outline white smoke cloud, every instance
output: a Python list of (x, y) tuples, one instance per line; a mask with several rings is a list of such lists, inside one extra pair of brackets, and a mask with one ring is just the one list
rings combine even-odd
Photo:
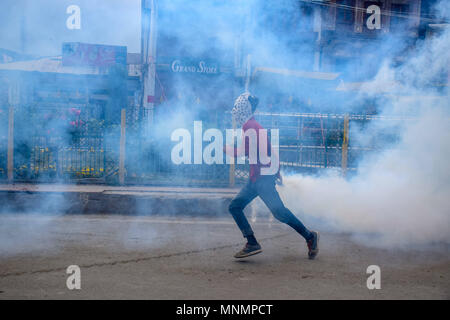
[[(382, 114), (412, 115), (411, 119), (398, 122), (400, 131), (398, 141), (384, 150), (375, 153), (360, 162), (357, 175), (346, 179), (336, 172), (318, 177), (295, 175), (285, 178), (285, 187), (280, 188), (281, 195), (286, 201), (286, 205), (294, 211), (303, 213), (307, 222), (312, 216), (325, 223), (310, 227), (330, 227), (336, 231), (353, 233), (365, 239), (372, 239), (368, 243), (376, 246), (393, 247), (430, 244), (439, 242), (450, 243), (450, 121), (448, 88), (439, 93), (429, 85), (443, 72), (448, 72), (450, 43), (449, 38), (450, 33), (448, 28), (443, 34), (420, 45), (411, 52), (407, 62), (395, 69), (387, 62), (372, 82), (362, 89), (375, 95), (379, 88), (385, 88), (390, 84), (395, 84), (394, 92), (402, 96), (392, 96), (388, 98)], [(374, 122), (364, 131), (353, 130), (350, 138), (359, 141), (372, 141), (385, 130), (389, 130), (393, 123)]]
[[(439, 241), (450, 242), (450, 175), (448, 161), (450, 154), (448, 97), (429, 89), (429, 83), (443, 70), (448, 70), (450, 46), (449, 31), (413, 50), (402, 67), (393, 67), (389, 60), (385, 62), (373, 81), (361, 89), (369, 95), (379, 96), (381, 91), (387, 88), (402, 95), (384, 99), (384, 114), (413, 114), (414, 119), (394, 124), (394, 128), (400, 132), (398, 143), (359, 162), (358, 175), (346, 180), (336, 172), (320, 177), (293, 176), (285, 178), (285, 187), (279, 188), (287, 206), (297, 213), (303, 213), (306, 222), (313, 228), (326, 226), (315, 222), (322, 221), (335, 230), (359, 234), (380, 236), (375, 244), (392, 245), (422, 244)], [(244, 49), (252, 54), (252, 65), (300, 69), (308, 67), (313, 55), (313, 45), (301, 36), (312, 32), (287, 33), (282, 37), (271, 30), (272, 20), (275, 16), (279, 21), (289, 21), (288, 13), (298, 9), (296, 1), (233, 1), (229, 2), (207, 1), (188, 2), (178, 1), (160, 1), (159, 33), (179, 41), (169, 48), (172, 55), (200, 56), (218, 50), (233, 55), (237, 37), (241, 38)], [(55, 11), (63, 13), (55, 20), (26, 14), (26, 30), (38, 30), (27, 35), (27, 49), (38, 55), (59, 54), (62, 41), (84, 41), (98, 43), (128, 45), (129, 52), (139, 51), (140, 28), (139, 1), (113, 1), (117, 6), (100, 0), (84, 11), (84, 1), (75, 3), (83, 4), (83, 33), (78, 37), (66, 37), (65, 20), (65, 7), (60, 3)], [(183, 106), (183, 112), (155, 127), (156, 138), (169, 137), (172, 127), (183, 127), (196, 118), (199, 107)], [(351, 140), (364, 144), (376, 141), (381, 131), (393, 130), (393, 123), (373, 122), (370, 127), (359, 130), (351, 128)], [(398, 39), (370, 46), (366, 51), (377, 51), (382, 55), (401, 51), (403, 44)], [(280, 84), (272, 81), (272, 87), (266, 94), (270, 96), (294, 92), (286, 89), (289, 79)], [(189, 79), (173, 85), (185, 95), (195, 94)], [(223, 87), (234, 85), (225, 81), (218, 90), (212, 90), (206, 101), (222, 100)], [(0, 39), (1, 47), (19, 49), (19, 40), (15, 39), (13, 47), (10, 37), (5, 32)], [(20, 20), (4, 27), (17, 38), (20, 33)], [(299, 99), (311, 95), (312, 90), (305, 86), (293, 90)], [(321, 103), (341, 104), (323, 94), (316, 86), (313, 90), (319, 92)], [(438, 11), (448, 18), (449, 1), (441, 1)], [(286, 43), (292, 40), (302, 44), (293, 52)], [(365, 66), (368, 70), (374, 62), (368, 61), (358, 69), (363, 75)], [(58, 31), (45, 38), (38, 36), (51, 29)], [(307, 26), (311, 17), (301, 16), (299, 20)], [(109, 19), (95, 19), (99, 11)], [(219, 62), (231, 60), (216, 56)], [(28, 7), (16, 6), (25, 12)], [(179, 14), (170, 15), (171, 8)], [(347, 106), (343, 104), (341, 112), (346, 111)], [(52, 21), (63, 29), (53, 27)], [(124, 29), (119, 34), (116, 26)], [(152, 235), (148, 235), (149, 242), (153, 241)], [(304, 31), (301, 23), (298, 31)], [(43, 226), (38, 232), (46, 232)], [(169, 156), (171, 147), (166, 149)], [(27, 137), (28, 131), (21, 134)], [(8, 1), (10, 9), (13, 2)]]

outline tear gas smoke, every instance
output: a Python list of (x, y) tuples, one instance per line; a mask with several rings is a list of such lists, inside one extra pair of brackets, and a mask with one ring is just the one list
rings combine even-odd
[[(427, 85), (441, 72), (447, 70), (449, 65), (450, 33), (448, 29), (441, 35), (420, 45), (408, 55), (408, 61), (398, 68), (391, 67), (392, 63), (386, 61), (373, 81), (362, 89), (375, 94), (378, 88), (385, 88), (391, 84), (397, 83), (397, 92), (402, 95), (389, 98), (382, 107), (382, 115), (402, 114), (415, 116), (396, 124), (400, 127), (398, 140), (387, 148), (370, 155), (360, 161), (357, 174), (347, 180), (338, 173), (329, 173), (318, 177), (295, 175), (286, 178), (286, 186), (280, 189), (282, 195), (286, 200), (287, 205), (296, 211), (317, 218), (333, 230), (354, 233), (372, 245), (391, 247), (426, 244), (437, 242), (450, 243), (450, 169), (448, 160), (450, 156), (450, 117), (449, 110), (450, 100), (447, 89), (443, 92), (437, 92)], [(386, 130), (391, 130), (385, 122), (374, 122), (364, 131), (354, 130), (349, 139), (359, 141), (376, 139)]]
[[(397, 131), (398, 139), (359, 161), (358, 173), (346, 179), (336, 172), (329, 172), (318, 177), (295, 175), (285, 177), (285, 186), (279, 189), (287, 205), (296, 214), (302, 214), (305, 221), (310, 223), (312, 228), (324, 228), (368, 236), (376, 240), (368, 244), (391, 246), (422, 244), (433, 242), (450, 242), (450, 173), (448, 161), (450, 154), (449, 105), (448, 88), (440, 92), (428, 86), (441, 71), (448, 71), (450, 46), (449, 29), (431, 40), (417, 44), (399, 67), (392, 60), (410, 44), (409, 37), (400, 35), (384, 35), (382, 40), (358, 49), (361, 55), (369, 52), (371, 61), (336, 63), (336, 69), (344, 76), (348, 70), (358, 70), (357, 75), (363, 77), (375, 77), (360, 90), (366, 94), (340, 98), (328, 93), (329, 87), (315, 86), (298, 86), (288, 77), (272, 78), (249, 89), (260, 98), (260, 109), (267, 105), (271, 97), (291, 95), (300, 101), (312, 96), (314, 102), (311, 112), (349, 112), (369, 98), (375, 98), (381, 101), (378, 107), (382, 115), (403, 115), (411, 119), (394, 123), (375, 121), (364, 128), (351, 127), (350, 141), (363, 145), (378, 141), (385, 131)], [(299, 1), (188, 1), (159, 1), (158, 34), (158, 53), (178, 56), (213, 58), (222, 66), (241, 68), (245, 65), (245, 57), (234, 55), (241, 51), (251, 54), (252, 65), (301, 70), (311, 70), (313, 64), (316, 33), (312, 31), (313, 12), (299, 12)], [(24, 38), (27, 42), (26, 51), (37, 56), (59, 54), (60, 43), (55, 44), (51, 36), (55, 20), (64, 29), (66, 16), (52, 18), (67, 4), (77, 3), (81, 6), (91, 3), (89, 10), (82, 9), (82, 30), (69, 33), (79, 37), (71, 38), (65, 29), (56, 38), (62, 41), (80, 41), (129, 46), (129, 52), (135, 51), (140, 41), (138, 1), (114, 1), (122, 10), (112, 10), (106, 1), (65, 1), (49, 10), (42, 9), (55, 1), (9, 1), (4, 5), (24, 13), (25, 21), (22, 25), (16, 15), (8, 21), (8, 10), (3, 11), (2, 28), (0, 47), (16, 50), (20, 47), (20, 28), (32, 32)], [(174, 111), (154, 125), (154, 138), (159, 141), (168, 141), (173, 128), (191, 127), (194, 120), (202, 120), (202, 115), (208, 113), (210, 104), (219, 101), (225, 112), (226, 106), (231, 110), (234, 99), (240, 92), (228, 101), (223, 91), (235, 85), (220, 78), (214, 83), (206, 81), (202, 91), (194, 87), (189, 78), (179, 78), (173, 84), (173, 91), (186, 96), (202, 93), (202, 104), (187, 104), (185, 99), (169, 98), (162, 107)], [(137, 149), (128, 152), (142, 166), (150, 160)], [(169, 162), (171, 147), (161, 142), (159, 153)], [(441, 1), (437, 10), (448, 20), (448, 2)], [(30, 131), (16, 131), (16, 141), (29, 139)], [(102, 10), (107, 10), (108, 20), (106, 24), (100, 19)], [(66, 129), (62, 128), (54, 136), (67, 137)], [(44, 223), (32, 231), (46, 233)], [(388, 89), (399, 94), (395, 96), (379, 93)], [(292, 21), (298, 21), (295, 31), (287, 27)], [(257, 202), (252, 209), (260, 212), (261, 202)], [(138, 233), (152, 231), (140, 227)], [(276, 112), (284, 112), (283, 106), (279, 106)], [(117, 26), (123, 29), (117, 37)], [(60, 128), (49, 123), (48, 127)], [(8, 253), (12, 243), (8, 241)]]

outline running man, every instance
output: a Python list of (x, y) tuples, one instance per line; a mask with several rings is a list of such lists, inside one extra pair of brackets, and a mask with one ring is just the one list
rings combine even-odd
[[(259, 155), (259, 130), (264, 128), (255, 120), (253, 115), (259, 101), (257, 97), (251, 95), (247, 91), (238, 97), (235, 102), (232, 111), (232, 116), (237, 128), (242, 127), (244, 135), (243, 143), (238, 149), (233, 146), (225, 146), (225, 152), (229, 155), (235, 157), (244, 156), (249, 157), (249, 146), (250, 142), (249, 135), (245, 135), (248, 130), (252, 129), (256, 132), (257, 146), (256, 152), (257, 156), (257, 160), (255, 164), (250, 163), (250, 175), (249, 180), (232, 201), (229, 206), (229, 211), (240, 229), (247, 242), (242, 250), (235, 254), (234, 258), (243, 258), (260, 253), (262, 250), (260, 245), (255, 238), (254, 233), (243, 211), (246, 206), (254, 199), (259, 196), (271, 211), (275, 218), (282, 222), (287, 224), (300, 234), (306, 241), (308, 249), (308, 255), (309, 259), (314, 259), (318, 253), (319, 232), (308, 230), (296, 216), (288, 209), (284, 205), (275, 187), (276, 183), (282, 184), (282, 178), (280, 174), (278, 161), (278, 169), (276, 174), (268, 175), (263, 175), (260, 168), (270, 167), (270, 163), (265, 165), (260, 162)], [(267, 137), (267, 156), (271, 156), (271, 147), (269, 139)]]

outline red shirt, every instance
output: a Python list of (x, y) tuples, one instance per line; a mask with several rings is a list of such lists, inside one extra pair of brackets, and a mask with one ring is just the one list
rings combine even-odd
[[(259, 154), (260, 150), (259, 131), (260, 129), (264, 129), (252, 116), (243, 126), (242, 128), (245, 134), (247, 130), (251, 129), (255, 130), (256, 134), (257, 144), (256, 152), (257, 156), (257, 164), (250, 164), (250, 181), (255, 182), (261, 175), (261, 167), (270, 167), (271, 163), (265, 164), (260, 163)], [(245, 146), (245, 156), (249, 158), (249, 144), (250, 138), (246, 135), (244, 144)], [(269, 158), (271, 155), (271, 147), (270, 140), (267, 136), (267, 145), (268, 149), (266, 154)], [(234, 156), (237, 157), (237, 148), (234, 148)], [(278, 176), (280, 168), (278, 167), (276, 175)]]

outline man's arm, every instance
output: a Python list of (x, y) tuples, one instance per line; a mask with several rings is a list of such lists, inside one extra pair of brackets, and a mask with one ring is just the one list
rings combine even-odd
[(236, 148), (236, 147), (229, 145), (225, 145), (223, 149), (226, 154), (231, 157), (240, 157), (244, 156), (248, 154), (248, 147), (245, 142), (245, 136), (243, 136), (242, 142), (240, 146)]

